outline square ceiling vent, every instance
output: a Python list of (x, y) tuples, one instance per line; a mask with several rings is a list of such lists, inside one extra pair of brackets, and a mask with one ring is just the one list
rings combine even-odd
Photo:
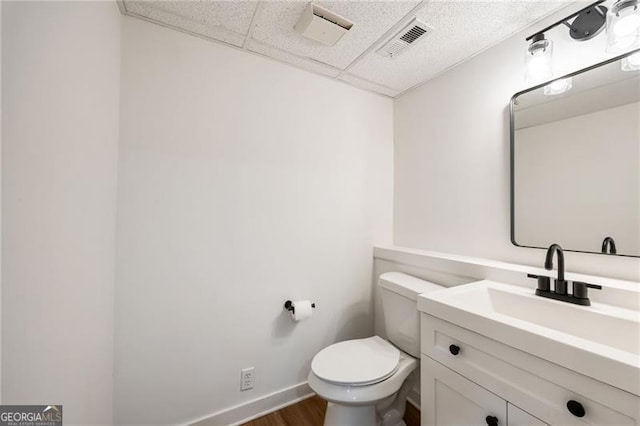
[(353, 26), (353, 22), (322, 7), (313, 3), (309, 3), (302, 16), (294, 28), (298, 32), (304, 36), (329, 46), (335, 45)]
[(400, 31), (378, 50), (377, 53), (388, 58), (394, 59), (413, 45), (424, 38), (433, 31), (433, 28), (416, 18)]

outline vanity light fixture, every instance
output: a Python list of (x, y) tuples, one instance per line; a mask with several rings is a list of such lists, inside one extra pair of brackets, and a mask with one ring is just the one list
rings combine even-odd
[[(577, 41), (586, 41), (596, 36), (604, 29), (608, 10), (605, 6), (601, 5), (606, 0), (599, 0), (566, 17), (552, 24), (525, 39), (529, 41), (538, 36), (543, 34), (556, 27), (562, 24), (568, 27), (571, 38)], [(638, 2), (639, 0), (617, 0), (620, 2)]]
[(626, 50), (632, 48), (640, 43), (640, 0), (618, 0), (613, 5), (607, 14), (607, 47), (606, 51), (609, 53), (621, 53)]
[(547, 80), (553, 76), (552, 67), (552, 57), (553, 45), (551, 41), (546, 39), (543, 33), (537, 33), (531, 39), (531, 43), (527, 49), (525, 61), (526, 65), (526, 79), (530, 82), (539, 82)]
[(626, 57), (622, 59), (622, 63), (621, 67), (622, 71), (633, 71), (640, 70), (640, 51), (637, 52)]
[(555, 80), (548, 84), (544, 88), (544, 94), (550, 96), (554, 95), (558, 95), (566, 92), (572, 88), (572, 80), (571, 76), (566, 78), (563, 78)]
[[(606, 0), (599, 0), (526, 38), (526, 41), (531, 43), (527, 46), (526, 57), (526, 73), (525, 78), (528, 83), (537, 83), (548, 80), (553, 77), (552, 66), (552, 50), (553, 42), (544, 36), (548, 31), (562, 24), (569, 28), (569, 33), (572, 39), (578, 41), (586, 41), (597, 35), (606, 27), (608, 8), (600, 4)], [(620, 2), (633, 2), (637, 4), (640, 0), (617, 0)]]

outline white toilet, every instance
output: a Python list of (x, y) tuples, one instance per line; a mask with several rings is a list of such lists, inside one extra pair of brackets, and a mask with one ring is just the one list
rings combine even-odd
[(403, 418), (407, 396), (415, 381), (413, 372), (419, 364), (420, 344), (420, 327), (417, 299), (418, 295), (444, 287), (397, 272), (381, 274), (378, 283), (381, 289), (387, 341), (377, 336), (340, 342), (323, 349), (314, 357), (308, 377), (309, 386), (322, 398), (329, 401), (324, 422), (324, 426), (405, 426)]

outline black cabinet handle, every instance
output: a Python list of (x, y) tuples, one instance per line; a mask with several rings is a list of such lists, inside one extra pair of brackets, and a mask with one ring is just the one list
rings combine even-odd
[(486, 419), (485, 419), (488, 426), (498, 426), (499, 422), (498, 423), (498, 418), (494, 416), (487, 416)]
[(452, 355), (456, 356), (458, 355), (460, 351), (460, 347), (456, 345), (453, 344), (449, 346), (449, 350)]
[(580, 418), (585, 416), (586, 412), (582, 404), (574, 400), (571, 400), (567, 402), (567, 407), (570, 413), (574, 415), (575, 416)]

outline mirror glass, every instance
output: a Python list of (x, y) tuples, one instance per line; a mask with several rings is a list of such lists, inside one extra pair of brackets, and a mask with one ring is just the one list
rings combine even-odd
[(566, 250), (640, 257), (640, 50), (569, 75), (566, 79), (535, 87), (514, 95), (511, 102), (511, 238), (514, 245), (527, 247), (546, 248), (553, 243), (558, 243)]

